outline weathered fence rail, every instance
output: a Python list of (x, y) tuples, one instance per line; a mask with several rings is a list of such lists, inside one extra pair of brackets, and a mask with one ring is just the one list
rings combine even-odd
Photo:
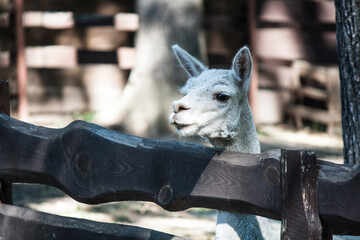
[[(225, 210), (240, 211), (276, 219), (292, 218), (301, 219), (295, 216), (305, 216), (305, 222), (313, 224), (317, 223), (331, 229), (333, 234), (360, 235), (360, 195), (356, 193), (360, 187), (360, 166), (339, 165), (318, 160), (312, 152), (281, 150), (274, 150), (259, 154), (245, 154), (228, 152), (200, 145), (179, 142), (147, 139), (123, 134), (87, 122), (77, 121), (62, 129), (52, 129), (40, 127), (13, 119), (2, 112), (0, 118), (0, 180), (10, 182), (33, 183), (48, 184), (59, 188), (76, 200), (90, 204), (124, 200), (138, 200), (151, 201), (170, 211), (177, 211), (192, 207), (204, 207)], [(20, 212), (33, 212), (5, 205), (1, 205), (0, 212), (3, 230), (9, 227), (5, 222), (16, 222), (21, 225), (27, 221)], [(29, 213), (25, 216), (41, 217), (52, 219), (47, 215)], [(82, 227), (87, 221), (79, 220)], [(316, 219), (317, 210), (321, 219)], [(300, 210), (294, 210), (294, 205), (298, 206)], [(48, 220), (53, 224), (59, 220)], [(139, 236), (138, 239), (152, 239)], [(290, 216), (283, 215), (285, 210)], [(304, 229), (303, 225), (296, 227)]]
[(38, 240), (61, 239), (65, 240), (70, 239), (77, 239), (81, 240), (86, 239), (96, 240), (100, 239), (113, 240), (125, 239), (134, 240), (185, 240), (183, 238), (149, 229), (126, 225), (96, 222), (88, 220), (63, 217), (36, 211), (20, 207), (3, 204), (0, 207), (0, 236), (2, 239), (13, 240)]

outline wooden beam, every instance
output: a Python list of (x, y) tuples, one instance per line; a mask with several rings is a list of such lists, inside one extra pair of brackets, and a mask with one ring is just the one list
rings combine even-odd
[[(74, 122), (64, 129), (51, 129), (39, 127), (13, 119), (0, 113), (0, 178), (13, 182), (42, 183), (58, 187), (78, 201), (91, 204), (123, 200), (141, 200), (154, 202), (168, 210), (177, 211), (197, 206), (226, 210), (237, 210), (279, 219), (281, 211), (280, 186), (280, 151), (276, 150), (259, 155), (239, 154), (223, 151), (199, 145), (170, 141), (152, 140), (118, 133), (87, 122), (79, 121)], [(254, 181), (258, 187), (254, 188)]]
[(287, 23), (300, 25), (305, 24), (313, 24), (335, 24), (335, 7), (333, 2), (329, 1), (305, 0), (307, 1), (294, 1), (266, 0), (259, 3), (259, 21), (278, 23)]
[(139, 16), (140, 15), (133, 13), (119, 13), (115, 15), (114, 23), (115, 27), (117, 30), (128, 31), (137, 31), (139, 27), (139, 21), (140, 23)]
[(303, 100), (306, 97), (317, 100), (326, 102), (328, 98), (328, 95), (326, 90), (321, 90), (323, 89), (316, 88), (309, 86), (305, 86), (298, 89), (297, 90), (298, 97)]
[(271, 59), (291, 61), (301, 59), (314, 62), (334, 64), (337, 62), (336, 47), (336, 36), (335, 32), (321, 31), (302, 31), (289, 28), (265, 28), (257, 30), (257, 47), (258, 57), (265, 59)]
[(26, 47), (26, 59), (27, 67), (32, 68), (66, 68), (75, 67), (78, 61), (76, 48), (71, 46), (47, 46), (43, 47)]
[(111, 223), (104, 223), (81, 219), (57, 216), (55, 215), (39, 212), (29, 209), (2, 204), (0, 207), (0, 238), (5, 239), (35, 239), (39, 240), (58, 239), (87, 239), (91, 240), (100, 239), (107, 240), (128, 239), (149, 240), (153, 239), (164, 240), (186, 240), (183, 238), (149, 229), (126, 225)]
[(291, 239), (294, 240), (309, 240), (322, 239), (322, 227), (318, 210), (317, 182), (318, 170), (316, 164), (316, 155), (312, 152), (304, 152), (284, 150), (282, 152), (281, 164), (282, 188), (282, 215), (281, 238), (283, 240)]
[(341, 122), (341, 116), (337, 114), (333, 114), (327, 110), (323, 110), (316, 108), (300, 105), (296, 105), (294, 104), (287, 107), (287, 114), (304, 119), (315, 121), (320, 123), (327, 124), (334, 122)]
[[(76, 67), (80, 64), (118, 64), (121, 70), (128, 70), (133, 68), (135, 59), (135, 49), (130, 47), (121, 47), (113, 51), (101, 51), (79, 50), (72, 46), (65, 46), (58, 45), (54, 46), (27, 47), (25, 52), (26, 54), (26, 64), (28, 68), (71, 68)], [(9, 52), (0, 52), (0, 67), (8, 67), (9, 65), (10, 58)]]
[[(281, 191), (280, 170), (281, 150), (274, 150), (260, 154), (245, 154), (228, 152), (195, 144), (172, 141), (155, 140), (126, 135), (87, 122), (77, 121), (62, 129), (50, 129), (15, 120), (0, 112), (0, 180), (15, 182), (48, 184), (59, 188), (76, 200), (90, 204), (126, 200), (141, 200), (154, 202), (168, 210), (177, 211), (192, 207), (204, 207), (229, 211), (238, 211), (277, 219), (281, 219)], [(360, 195), (355, 193), (360, 187), (360, 166), (339, 165), (317, 160), (319, 170), (318, 181), (319, 213), (324, 224), (333, 229), (333, 234), (360, 235), (360, 204)]]
[(23, 0), (14, 0), (15, 10), (15, 31), (16, 53), (16, 75), (18, 91), (18, 118), (22, 120), (26, 121), (28, 117), (28, 110), (27, 87), (27, 83), (28, 79), (26, 62), (25, 57), (25, 32), (23, 24), (23, 18), (24, 4)]
[[(9, 84), (8, 80), (0, 80), (0, 111), (9, 116), (10, 114), (10, 99), (9, 88)], [(0, 182), (0, 201), (1, 203), (12, 204), (13, 200), (12, 193), (12, 183), (9, 183), (9, 182), (5, 180)]]
[[(32, 11), (28, 11), (23, 13), (23, 21), (24, 27), (41, 27), (51, 29), (66, 29), (76, 27), (103, 26), (114, 26), (116, 30), (133, 32), (138, 30), (139, 26), (139, 18), (138, 14), (132, 13), (118, 13), (114, 15), (81, 14), (77, 14), (72, 12), (50, 12)], [(5, 13), (0, 15), (0, 28), (9, 27), (9, 14)]]

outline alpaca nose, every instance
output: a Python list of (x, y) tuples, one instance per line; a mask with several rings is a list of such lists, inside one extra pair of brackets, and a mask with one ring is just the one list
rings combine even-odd
[(174, 112), (177, 113), (181, 111), (188, 110), (190, 109), (190, 105), (187, 101), (177, 100), (179, 101), (174, 101), (172, 105)]

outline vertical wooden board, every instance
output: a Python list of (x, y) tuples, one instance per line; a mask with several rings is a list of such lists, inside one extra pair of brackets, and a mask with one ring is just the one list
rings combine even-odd
[(281, 238), (283, 240), (292, 239), (296, 240), (299, 239), (312, 239), (314, 240), (321, 239), (322, 233), (322, 226), (320, 220), (318, 209), (317, 188), (317, 181), (318, 169), (316, 165), (316, 156), (313, 152), (303, 151), (298, 151), (282, 150), (281, 166), (282, 180), (282, 215)]
[[(7, 80), (0, 80), (0, 110), (8, 115), (10, 115), (10, 106), (9, 99), (10, 101), (9, 92), (9, 85)], [(1, 186), (0, 190), (1, 190), (0, 194), (1, 200), (0, 198), (1, 202), (5, 203), (12, 204), (12, 184), (4, 181), (2, 181), (1, 183), (0, 181)]]
[(9, 96), (9, 85), (8, 80), (0, 80), (0, 110), (8, 115), (10, 115), (10, 111)]
[(74, 27), (74, 16), (73, 12), (46, 12), (34, 11), (30, 11), (23, 14), (23, 18), (24, 26), (29, 27), (41, 27), (53, 29), (59, 29), (70, 28)]
[(25, 32), (23, 24), (23, 18), (22, 20), (24, 9), (24, 0), (14, 0), (15, 30), (16, 55), (16, 76), (18, 84), (18, 117), (23, 120), (27, 120), (29, 114), (28, 111), (28, 102), (26, 90), (27, 88), (27, 81), (28, 81), (26, 60), (25, 51), (26, 44), (25, 41)]

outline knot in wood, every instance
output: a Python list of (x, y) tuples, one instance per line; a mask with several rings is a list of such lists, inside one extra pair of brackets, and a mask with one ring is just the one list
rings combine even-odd
[(164, 185), (160, 190), (158, 194), (157, 199), (158, 200), (160, 204), (165, 205), (169, 204), (171, 202), (173, 195), (173, 190), (170, 185)]
[(91, 161), (86, 153), (81, 152), (76, 154), (75, 161), (78, 168), (82, 173), (86, 173), (90, 168)]
[(280, 175), (279, 171), (275, 166), (271, 165), (267, 167), (264, 174), (265, 176), (266, 182), (270, 184), (271, 185), (276, 186), (280, 184)]

